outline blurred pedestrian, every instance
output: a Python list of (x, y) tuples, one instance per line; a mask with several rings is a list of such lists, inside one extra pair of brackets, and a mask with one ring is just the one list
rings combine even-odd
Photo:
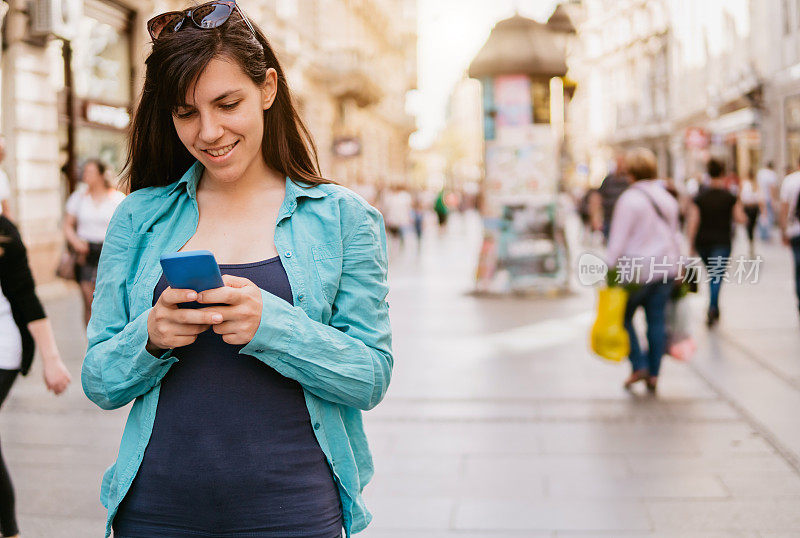
[[(607, 255), (609, 268), (616, 268), (618, 280), (630, 290), (623, 323), (629, 335), (632, 372), (623, 384), (626, 389), (642, 379), (651, 393), (656, 392), (662, 357), (666, 349), (666, 308), (678, 270), (677, 265), (680, 254), (678, 223), (679, 215), (678, 203), (657, 178), (657, 159), (651, 150), (641, 148), (630, 151), (624, 163), (634, 183), (622, 193), (615, 205), (610, 228)], [(634, 313), (642, 306), (646, 315), (648, 351), (642, 351), (633, 323)]]
[(424, 228), (425, 210), (425, 206), (422, 190), (416, 190), (413, 196), (413, 204), (412, 208), (414, 229), (417, 241), (418, 248), (421, 248)]
[(615, 157), (615, 162), (612, 168), (601, 184), (597, 191), (600, 195), (602, 212), (601, 216), (594, 216), (593, 221), (603, 220), (602, 230), (604, 238), (608, 241), (609, 237), (611, 222), (615, 206), (620, 196), (628, 187), (631, 183), (631, 178), (626, 168), (626, 161), (624, 153), (620, 153)]
[[(100, 496), (108, 511), (106, 534), (120, 538), (170, 536), (247, 537), (338, 536), (362, 531), (371, 519), (360, 493), (372, 475), (372, 464), (360, 412), (378, 404), (387, 391), (393, 362), (388, 307), (386, 240), (381, 215), (360, 197), (320, 176), (315, 146), (294, 105), (284, 72), (263, 32), (249, 22), (235, 2), (214, 2), (182, 11), (160, 14), (147, 23), (153, 43), (130, 135), (127, 184), (131, 193), (115, 212), (102, 253), (82, 377), (85, 394), (104, 410), (132, 404), (116, 463), (105, 474)], [(200, 292), (169, 287), (158, 263), (161, 253), (209, 249), (219, 261), (224, 286)], [(178, 308), (186, 301), (197, 301), (199, 309)]]
[(393, 185), (383, 192), (383, 197), (380, 203), (381, 208), (385, 220), (386, 230), (389, 236), (399, 243), (401, 248), (404, 246), (405, 234), (412, 224), (413, 201), (410, 193), (399, 185)]
[(446, 225), (449, 213), (449, 209), (445, 197), (445, 191), (443, 187), (437, 195), (436, 199), (435, 199), (433, 208), (437, 216), (440, 229), (441, 229)]
[[(8, 177), (3, 169), (0, 168), (0, 215), (4, 215), (11, 220), (13, 219), (10, 209), (10, 200), (11, 196), (10, 183)], [(0, 135), (0, 165), (4, 160), (6, 155), (5, 138), (4, 136)]]
[(124, 195), (113, 187), (107, 174), (108, 170), (105, 164), (97, 159), (90, 159), (83, 166), (82, 185), (67, 199), (63, 229), (69, 247), (77, 254), (77, 264), (75, 273), (82, 292), (84, 321), (87, 325), (91, 315), (91, 308), (97, 273), (97, 268), (103, 243), (110, 220), (120, 202), (124, 199)]
[(798, 301), (798, 311), (800, 312), (800, 169), (786, 176), (783, 180), (780, 190), (780, 208), (779, 219), (783, 243), (791, 248), (793, 256), (794, 266), (795, 288)]
[(739, 194), (739, 198), (747, 218), (746, 229), (749, 245), (749, 254), (751, 258), (755, 258), (755, 229), (760, 216), (764, 211), (765, 203), (761, 193), (756, 187), (750, 178), (746, 177), (742, 180)]
[(602, 202), (602, 198), (597, 188), (587, 188), (583, 194), (578, 198), (578, 211), (582, 224), (584, 243), (592, 243), (591, 239), (595, 233), (602, 233), (603, 225)]
[(709, 179), (708, 188), (702, 190), (694, 199), (694, 203), (690, 209), (687, 231), (689, 243), (702, 260), (706, 268), (710, 291), (709, 303), (707, 313), (707, 324), (710, 328), (720, 320), (719, 296), (722, 283), (725, 278), (730, 260), (734, 221), (741, 224), (747, 224), (747, 218), (741, 202), (728, 190), (724, 163), (712, 157), (707, 164)]
[[(28, 262), (26, 250), (16, 226), (4, 215), (0, 215), (0, 406), (4, 402), (18, 374), (26, 375), (30, 368), (37, 345), (43, 361), (44, 381), (47, 388), (56, 394), (61, 394), (72, 380), (60, 356), (50, 323), (35, 292), (34, 282)], [(0, 531), (4, 537), (18, 536), (19, 531), (16, 519), (15, 494), (8, 470), (0, 452)]]
[(776, 206), (778, 183), (778, 177), (775, 171), (773, 161), (768, 161), (765, 166), (758, 170), (756, 177), (757, 190), (763, 202), (763, 210), (759, 224), (760, 238), (765, 242), (770, 240), (771, 229), (776, 224)]

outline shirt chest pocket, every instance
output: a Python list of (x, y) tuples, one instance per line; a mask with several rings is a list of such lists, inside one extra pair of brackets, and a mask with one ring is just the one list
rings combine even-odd
[(153, 238), (154, 236), (152, 231), (142, 232), (132, 234), (129, 240), (128, 251), (129, 270), (127, 281), (130, 293), (131, 287), (137, 284), (143, 274), (145, 273), (148, 266), (148, 258), (147, 254), (153, 244)]
[(342, 273), (343, 252), (341, 242), (337, 241), (318, 245), (312, 247), (312, 255), (318, 281), (321, 287), (323, 294), (328, 302), (332, 304), (338, 292)]

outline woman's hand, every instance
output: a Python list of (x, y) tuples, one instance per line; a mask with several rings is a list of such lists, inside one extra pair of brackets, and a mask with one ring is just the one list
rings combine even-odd
[(63, 392), (71, 381), (71, 377), (61, 358), (49, 319), (45, 317), (28, 323), (27, 327), (37, 346), (41, 355), (44, 368), (43, 375), (46, 386), (57, 395)]
[(223, 321), (213, 326), (213, 331), (222, 336), (224, 342), (234, 345), (243, 345), (249, 343), (255, 335), (260, 324), (263, 306), (260, 289), (251, 281), (245, 278), (228, 275), (223, 275), (224, 287), (204, 291), (199, 294), (197, 302), (207, 304), (222, 303), (226, 306), (209, 307), (199, 310), (203, 312), (221, 314)]
[(60, 357), (53, 360), (44, 361), (44, 369), (43, 376), (46, 387), (55, 394), (58, 395), (65, 391), (71, 380), (71, 376), (69, 372)]
[(178, 308), (179, 303), (194, 301), (197, 297), (197, 293), (192, 290), (167, 288), (161, 295), (149, 314), (147, 323), (148, 337), (147, 351), (155, 355), (159, 351), (188, 345), (194, 342), (199, 334), (205, 331), (211, 326), (222, 322), (223, 318), (216, 308), (208, 309), (198, 309)]

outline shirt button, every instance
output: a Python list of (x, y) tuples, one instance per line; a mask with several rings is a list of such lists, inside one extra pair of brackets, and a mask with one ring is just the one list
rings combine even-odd
[(320, 426), (321, 428), (320, 422), (319, 424), (318, 422), (314, 424), (314, 428), (315, 430), (319, 430)]
[(257, 353), (263, 353), (264, 351), (265, 350), (260, 348), (255, 350)]
[(285, 254), (284, 254), (286, 258), (291, 258), (292, 254), (292, 252), (290, 251), (286, 251)]
[(304, 295), (303, 294), (299, 294), (298, 296), (298, 300), (302, 301), (304, 299)]

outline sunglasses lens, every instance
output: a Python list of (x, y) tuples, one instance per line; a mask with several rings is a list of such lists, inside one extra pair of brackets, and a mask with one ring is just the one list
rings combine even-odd
[(206, 29), (215, 28), (223, 24), (231, 15), (233, 8), (233, 3), (209, 3), (198, 7), (193, 11), (192, 16), (193, 21), (198, 27)]
[(182, 26), (184, 18), (184, 14), (179, 12), (161, 14), (148, 22), (148, 30), (151, 36), (154, 40), (164, 35), (176, 32)]

